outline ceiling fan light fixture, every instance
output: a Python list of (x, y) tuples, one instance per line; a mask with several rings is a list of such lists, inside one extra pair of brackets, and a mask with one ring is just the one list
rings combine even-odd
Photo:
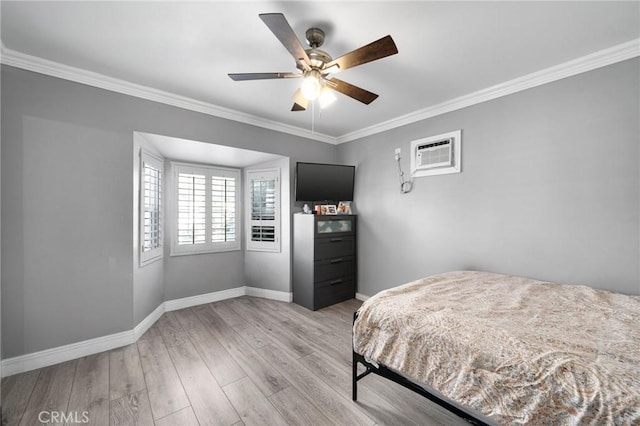
[(320, 94), (322, 87), (319, 71), (312, 70), (306, 73), (302, 84), (300, 88), (302, 94), (306, 99), (311, 100), (315, 100)]
[(320, 107), (323, 109), (329, 106), (335, 102), (337, 98), (333, 92), (332, 90), (325, 86), (320, 90), (319, 101)]

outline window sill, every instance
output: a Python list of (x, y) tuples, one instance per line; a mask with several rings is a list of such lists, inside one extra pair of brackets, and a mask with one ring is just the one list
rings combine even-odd
[(280, 247), (274, 248), (262, 248), (250, 247), (252, 248), (247, 248), (246, 251), (255, 252), (262, 252), (279, 253), (281, 252), (281, 248)]
[(237, 251), (241, 251), (240, 247), (231, 247), (229, 248), (211, 249), (200, 251), (174, 251), (172, 250), (169, 254), (171, 257), (196, 255), (211, 254), (230, 252)]

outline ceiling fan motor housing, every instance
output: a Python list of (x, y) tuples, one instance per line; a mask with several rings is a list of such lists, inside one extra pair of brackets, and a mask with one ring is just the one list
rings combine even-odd
[(331, 56), (326, 52), (319, 49), (308, 49), (306, 51), (310, 61), (310, 67), (315, 68), (322, 69), (325, 64), (332, 61)]
[(310, 62), (309, 65), (312, 69), (322, 69), (325, 64), (332, 61), (332, 57), (325, 51), (318, 49), (324, 42), (325, 38), (325, 34), (322, 29), (313, 27), (315, 28), (309, 28), (305, 33), (308, 45), (312, 48), (305, 50), (308, 56)]

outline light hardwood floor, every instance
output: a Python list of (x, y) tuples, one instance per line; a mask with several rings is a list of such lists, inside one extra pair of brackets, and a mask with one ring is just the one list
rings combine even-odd
[(463, 421), (423, 398), (389, 381), (370, 375), (359, 382), (358, 402), (351, 401), (351, 317), (361, 302), (351, 300), (314, 312), (293, 304), (248, 297), (241, 297), (210, 304), (166, 313), (135, 344), (6, 378), (2, 382), (3, 425), (37, 425), (55, 412), (73, 416), (69, 424), (116, 425), (325, 425), (467, 425)]

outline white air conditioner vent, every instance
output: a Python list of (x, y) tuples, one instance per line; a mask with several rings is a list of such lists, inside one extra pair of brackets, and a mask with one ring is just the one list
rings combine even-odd
[(416, 147), (416, 169), (427, 169), (439, 167), (450, 166), (452, 165), (453, 139), (446, 139), (444, 140), (431, 143), (421, 144)]
[(456, 131), (427, 138), (416, 140), (411, 142), (411, 172), (414, 177), (460, 172), (460, 162), (461, 130)]

